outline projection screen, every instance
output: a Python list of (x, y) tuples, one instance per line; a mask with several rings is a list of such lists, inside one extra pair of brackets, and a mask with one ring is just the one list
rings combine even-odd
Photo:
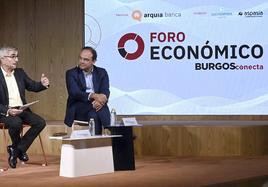
[(105, 68), (109, 74), (111, 95), (109, 101), (110, 108), (115, 108), (118, 114), (125, 115), (268, 115), (268, 71), (267, 67), (268, 19), (267, 15), (268, 1), (260, 0), (239, 0), (235, 1), (223, 0), (216, 1), (212, 0), (189, 0), (185, 1), (169, 0), (146, 0), (142, 1), (130, 0), (85, 0), (84, 29), (85, 45), (96, 48), (98, 55), (96, 65)]

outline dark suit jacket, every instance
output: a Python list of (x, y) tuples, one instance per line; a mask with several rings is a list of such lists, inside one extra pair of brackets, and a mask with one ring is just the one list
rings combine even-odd
[[(47, 89), (40, 83), (42, 82), (37, 82), (29, 78), (22, 68), (16, 68), (14, 71), (14, 75), (17, 83), (21, 99), (24, 105), (25, 104), (26, 104), (25, 94), (25, 90), (36, 92), (37, 92)], [(8, 93), (8, 91), (4, 76), (2, 71), (0, 68), (0, 115), (1, 113), (0, 117), (4, 115), (5, 116), (7, 112), (9, 104)]]
[[(88, 100), (89, 93), (86, 93), (86, 84), (83, 72), (79, 67), (76, 67), (71, 69), (66, 72), (66, 83), (68, 94), (67, 106), (66, 111), (65, 119), (64, 121), (67, 126), (72, 126), (74, 119), (81, 120), (76, 118), (76, 114), (86, 109), (81, 106), (90, 107), (90, 110), (96, 110), (92, 106), (91, 101)], [(93, 72), (92, 79), (95, 93), (100, 93), (105, 94), (108, 99), (110, 94), (109, 85), (109, 78), (107, 73), (105, 69), (99, 67), (93, 66)], [(110, 112), (108, 107), (106, 103), (101, 110), (96, 113), (103, 126), (110, 125)], [(84, 116), (84, 120), (88, 118), (88, 116)]]

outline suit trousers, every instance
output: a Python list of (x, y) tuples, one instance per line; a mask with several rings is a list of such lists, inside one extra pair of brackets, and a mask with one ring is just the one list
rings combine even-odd
[[(17, 116), (12, 116), (2, 117), (0, 118), (0, 122), (3, 122), (7, 126), (11, 140), (12, 140), (12, 145), (13, 147), (18, 149), (23, 152), (26, 152), (35, 139), (44, 128), (45, 128), (46, 124), (45, 120), (43, 118), (36, 114), (26, 110)], [(24, 136), (21, 137), (20, 134), (23, 127), (23, 123), (24, 124), (27, 123), (30, 127), (30, 129), (26, 132)]]
[(92, 107), (92, 104), (86, 103), (77, 103), (77, 108), (79, 108), (83, 109), (76, 112), (75, 117), (76, 120), (87, 121), (89, 122), (90, 118), (93, 118), (95, 123), (95, 134), (97, 135), (101, 135), (102, 133), (102, 126), (101, 122), (100, 117), (96, 111), (97, 110)]

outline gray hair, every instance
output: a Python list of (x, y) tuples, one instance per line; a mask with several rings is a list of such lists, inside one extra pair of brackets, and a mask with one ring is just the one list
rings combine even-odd
[(7, 55), (8, 55), (9, 50), (10, 51), (14, 51), (16, 52), (19, 50), (17, 48), (8, 46), (3, 46), (5, 47), (1, 47), (0, 50), (0, 59)]

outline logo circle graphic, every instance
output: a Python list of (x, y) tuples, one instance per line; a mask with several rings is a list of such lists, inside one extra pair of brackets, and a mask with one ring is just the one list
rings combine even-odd
[[(129, 60), (133, 60), (139, 58), (142, 54), (144, 50), (144, 46), (145, 47), (143, 39), (137, 34), (135, 33), (128, 33), (121, 37), (118, 43), (118, 50), (121, 56), (126, 59)], [(133, 40), (137, 43), (138, 47), (136, 51), (132, 53), (128, 53), (124, 47), (127, 41), (130, 41), (128, 40)]]

